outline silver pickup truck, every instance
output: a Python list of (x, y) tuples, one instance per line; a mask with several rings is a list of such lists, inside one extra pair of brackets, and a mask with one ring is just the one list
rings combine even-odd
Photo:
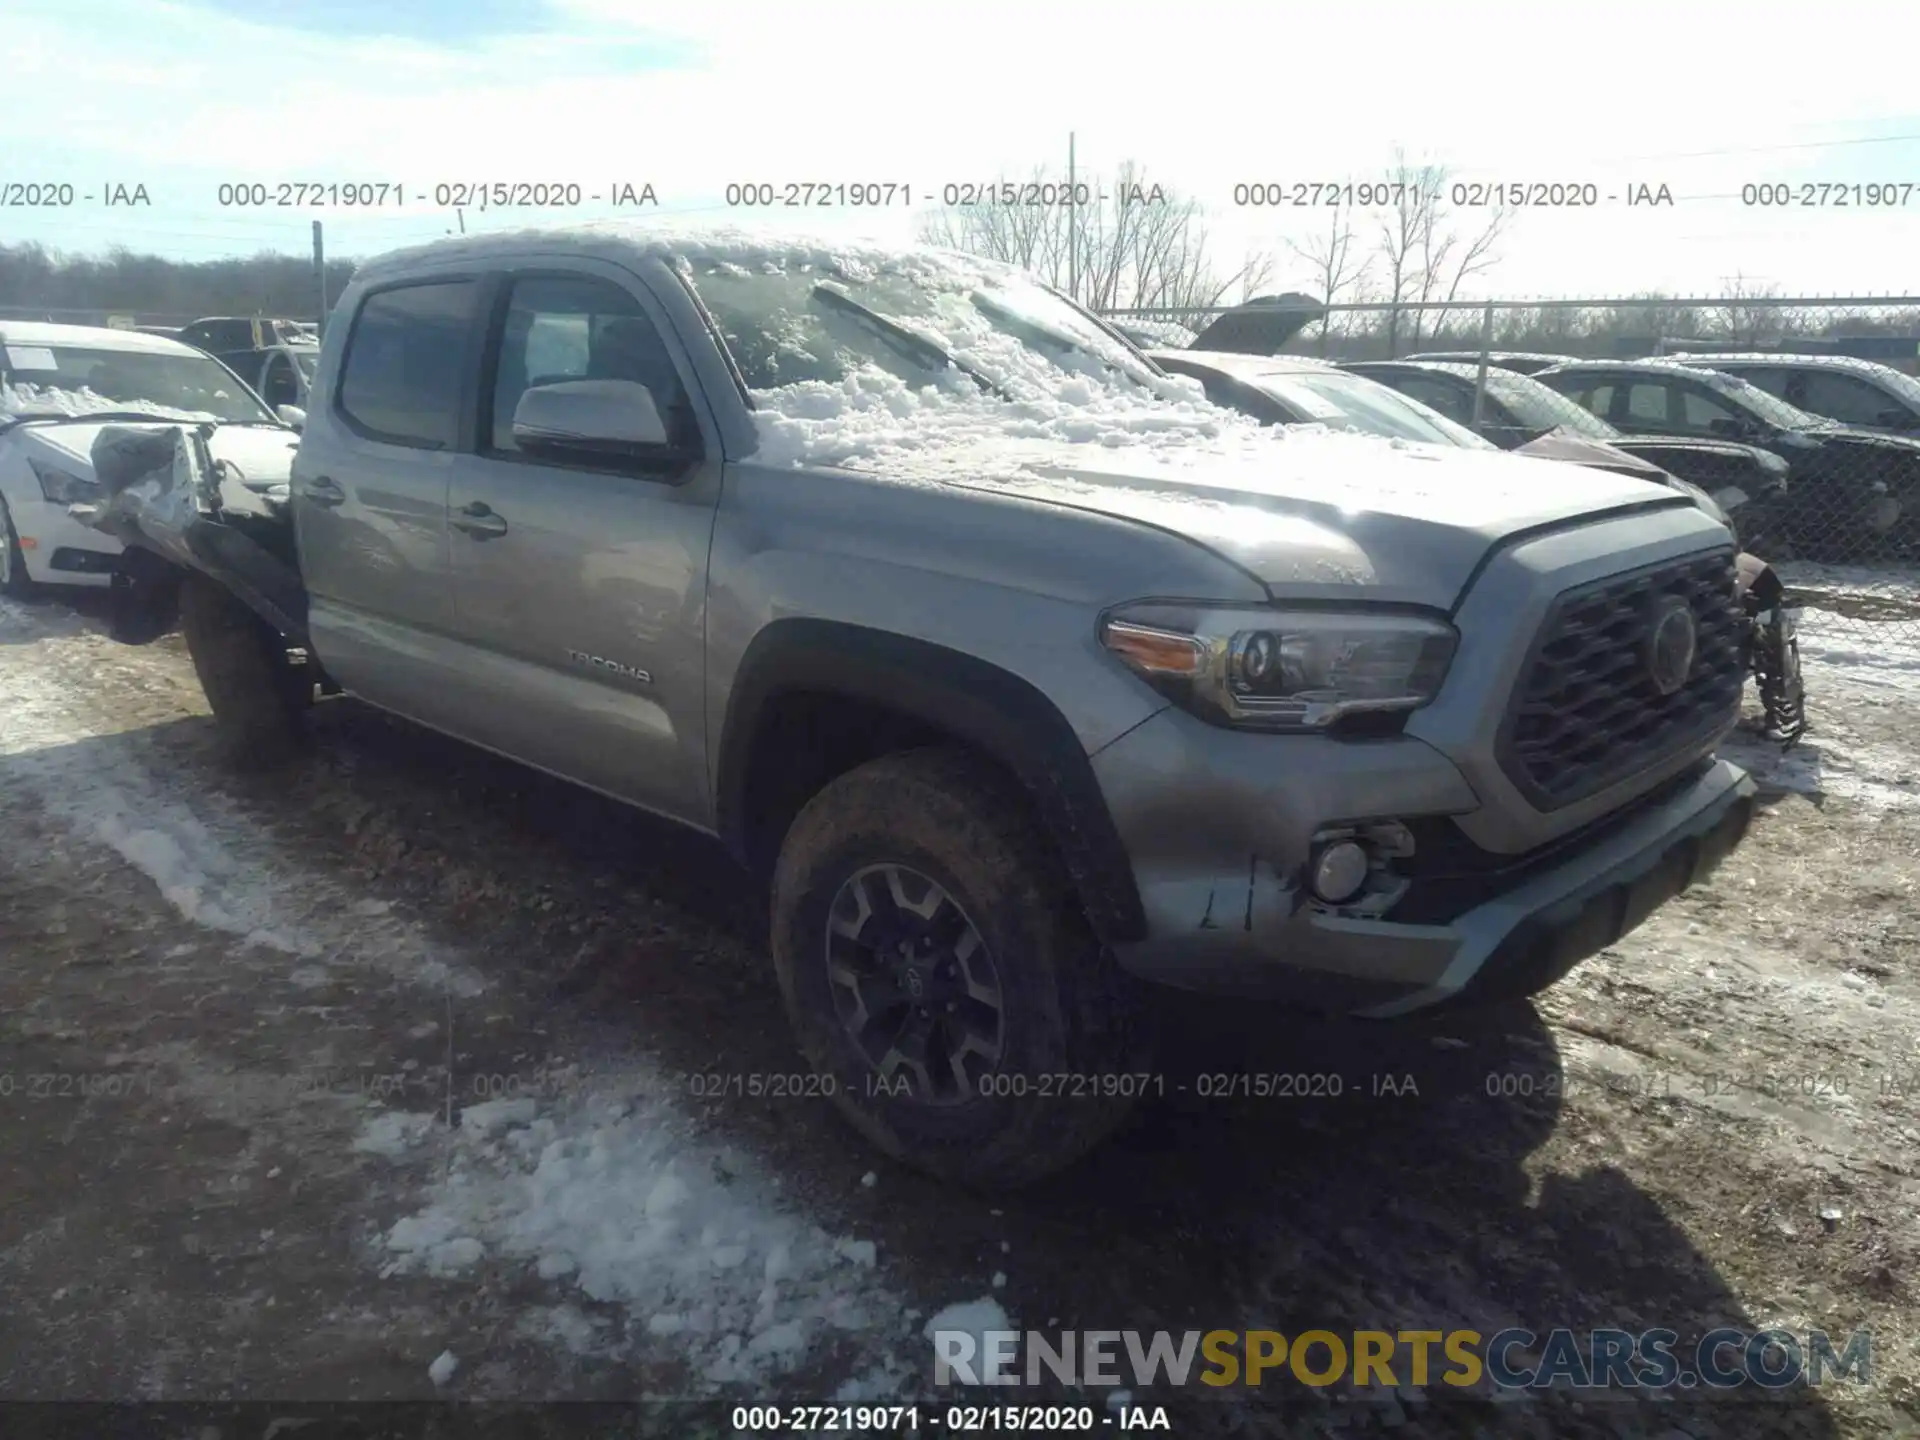
[(1017, 270), (941, 251), (591, 226), (446, 240), (361, 268), (329, 325), (287, 498), (225, 487), (191, 431), (103, 438), (101, 525), (134, 545), (120, 582), (126, 638), (149, 638), (178, 614), (221, 730), (240, 759), (284, 756), (314, 696), (336, 690), (721, 838), (771, 890), (772, 960), (800, 1047), (850, 1121), (892, 1155), (969, 1185), (1017, 1184), (1065, 1164), (1107, 1132), (1146, 1084), (1156, 984), (1297, 1000), (1378, 1018), (1539, 991), (1711, 869), (1743, 836), (1754, 785), (1713, 753), (1740, 711), (1746, 640), (1728, 531), (1672, 489), (1597, 470), (1315, 430), (1264, 430), (1157, 367), (1100, 321)]

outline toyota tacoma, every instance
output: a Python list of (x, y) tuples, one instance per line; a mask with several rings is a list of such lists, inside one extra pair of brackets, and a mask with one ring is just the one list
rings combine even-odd
[(225, 484), (200, 434), (104, 433), (94, 459), (107, 496), (83, 512), (138, 553), (119, 582), (124, 634), (147, 636), (177, 612), (221, 733), (243, 759), (286, 754), (314, 697), (337, 690), (718, 837), (770, 888), (771, 960), (800, 1048), (850, 1122), (895, 1157), (968, 1185), (1014, 1185), (1065, 1165), (1108, 1132), (1143, 1087), (1158, 985), (1272, 996), (1381, 1019), (1541, 990), (1709, 871), (1743, 836), (1754, 783), (1713, 752), (1737, 719), (1746, 659), (1730, 532), (1681, 493), (1636, 478), (1516, 457), (1261, 425), (1208, 402), (1198, 382), (1167, 374), (1098, 319), (1016, 269), (937, 250), (603, 225), (446, 239), (362, 266), (329, 324), (286, 500)]

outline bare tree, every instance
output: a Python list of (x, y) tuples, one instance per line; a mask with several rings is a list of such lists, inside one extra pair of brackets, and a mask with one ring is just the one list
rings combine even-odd
[(1142, 168), (1129, 162), (1108, 180), (1078, 177), (1081, 192), (1093, 196), (1069, 219), (1069, 191), (1064, 178), (1039, 167), (1026, 181), (1010, 182), (1011, 200), (966, 207), (946, 207), (924, 216), (918, 228), (924, 240), (1024, 267), (1064, 291), (1074, 279), (1078, 300), (1094, 310), (1151, 309), (1186, 318), (1218, 305), (1237, 289), (1244, 300), (1272, 276), (1272, 257), (1250, 253), (1237, 268), (1225, 272), (1215, 262), (1202, 206), (1149, 179)]
[(1502, 206), (1479, 211), (1469, 223), (1462, 207), (1452, 204), (1445, 168), (1431, 163), (1412, 164), (1398, 150), (1389, 176), (1394, 198), (1380, 216), (1376, 252), (1385, 272), (1387, 310), (1386, 335), (1390, 353), (1397, 356), (1407, 310), (1412, 309), (1412, 342), (1418, 347), (1427, 325), (1427, 309), (1438, 301), (1455, 302), (1463, 285), (1498, 262), (1497, 244), (1508, 228), (1512, 212)]
[(1334, 318), (1333, 308), (1343, 297), (1366, 283), (1372, 260), (1356, 244), (1353, 207), (1349, 201), (1329, 209), (1329, 223), (1315, 234), (1299, 240), (1287, 239), (1283, 243), (1311, 272), (1310, 288), (1329, 310), (1318, 325), (1318, 349), (1322, 357), (1328, 354)]
[(1782, 327), (1778, 307), (1755, 303), (1779, 295), (1778, 285), (1748, 281), (1742, 274), (1736, 274), (1722, 286), (1722, 303), (1717, 309), (1716, 320), (1728, 338), (1742, 344), (1755, 344), (1779, 337)]

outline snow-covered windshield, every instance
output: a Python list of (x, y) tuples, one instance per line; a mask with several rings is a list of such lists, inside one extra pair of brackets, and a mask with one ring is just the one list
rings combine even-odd
[(836, 385), (873, 369), (917, 388), (934, 386), (957, 394), (984, 393), (1015, 401), (1057, 396), (1065, 386), (1159, 391), (1166, 381), (1138, 353), (1109, 334), (1080, 309), (1024, 275), (994, 267), (970, 273), (964, 265), (835, 270), (816, 266), (758, 267), (710, 260), (691, 263), (688, 279), (716, 323), (750, 390), (771, 392), (812, 382)]
[(12, 420), (30, 416), (65, 416), (114, 411), (152, 411), (156, 414), (211, 418), (226, 423), (278, 423), (258, 399), (211, 357), (63, 345), (41, 346), (8, 343), (0, 347), (0, 419)]

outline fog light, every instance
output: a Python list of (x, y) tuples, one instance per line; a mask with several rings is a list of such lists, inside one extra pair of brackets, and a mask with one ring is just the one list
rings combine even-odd
[(1359, 844), (1349, 840), (1334, 843), (1321, 850), (1312, 867), (1310, 883), (1315, 896), (1328, 904), (1339, 904), (1351, 899), (1365, 886), (1371, 867), (1367, 851)]

